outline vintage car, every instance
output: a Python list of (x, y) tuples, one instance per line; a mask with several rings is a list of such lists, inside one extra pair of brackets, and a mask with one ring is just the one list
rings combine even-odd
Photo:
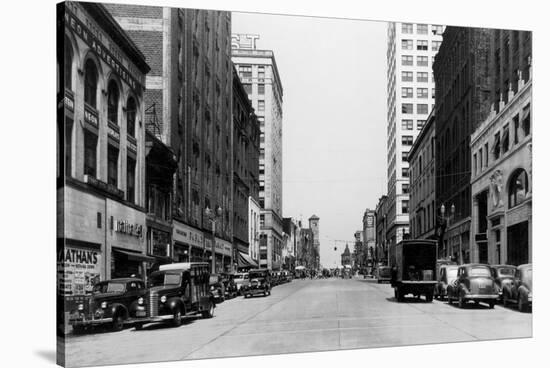
[[(276, 271), (269, 271), (270, 278), (270, 282), (272, 287), (279, 285), (279, 279)], [(253, 278), (249, 279), (252, 280), (252, 279)]]
[(225, 299), (230, 299), (235, 297), (238, 295), (238, 291), (237, 286), (234, 279), (235, 275), (231, 273), (222, 273), (221, 276), (222, 280), (220, 281), (223, 283), (224, 287), (224, 293)]
[(245, 298), (255, 295), (260, 294), (266, 296), (271, 294), (271, 272), (267, 269), (257, 269), (249, 271), (250, 283), (249, 285), (244, 287), (243, 294)]
[(495, 281), (495, 283), (499, 293), (499, 301), (502, 301), (502, 291), (505, 285), (511, 283), (513, 280), (515, 272), (517, 267), (512, 265), (491, 265), (491, 269), (492, 275)]
[(147, 292), (143, 297), (139, 298), (136, 308), (130, 311), (130, 315), (135, 318), (135, 324), (136, 330), (141, 329), (145, 324), (155, 322), (169, 322), (176, 327), (181, 325), (183, 316), (200, 314), (204, 318), (211, 318), (214, 314), (215, 302), (210, 292), (209, 282), (210, 278), (208, 263), (191, 262), (193, 263), (177, 263), (161, 265), (158, 271), (153, 272), (149, 277), (148, 288)]
[(439, 266), (439, 273), (437, 277), (437, 283), (434, 290), (434, 298), (442, 300), (446, 298), (447, 294), (447, 289), (448, 285), (452, 283), (457, 278), (458, 266), (459, 265), (448, 264)]
[(240, 273), (236, 273), (234, 276), (234, 281), (236, 285), (239, 294), (243, 296), (242, 291), (243, 286), (248, 286), (250, 281), (248, 272), (244, 272)]
[(87, 328), (100, 325), (109, 325), (112, 330), (117, 331), (122, 330), (130, 315), (129, 311), (137, 304), (137, 300), (146, 293), (145, 284), (141, 279), (133, 278), (118, 278), (97, 283), (92, 290), (92, 294), (87, 303), (79, 304), (77, 310), (73, 312), (70, 316), (69, 320), (75, 333), (83, 332)]
[(218, 303), (225, 301), (225, 286), (223, 282), (222, 283), (222, 279), (221, 275), (210, 275), (210, 281), (209, 279), (210, 288), (210, 292), (215, 302)]
[(493, 308), (498, 298), (498, 291), (491, 273), (490, 266), (485, 264), (466, 264), (458, 267), (457, 275), (457, 279), (447, 286), (447, 291), (448, 303), (452, 304), (454, 300), (458, 300), (458, 307), (463, 308), (468, 301), (473, 301), (477, 304), (483, 302), (488, 304), (489, 308)]
[(522, 312), (526, 312), (531, 305), (532, 307), (532, 264), (525, 264), (517, 267), (514, 277), (511, 283), (505, 284), (503, 291), (503, 305), (508, 306), (512, 302), (518, 304), (518, 310)]
[(391, 280), (391, 268), (388, 266), (378, 266), (376, 270), (377, 283), (388, 282), (392, 281)]

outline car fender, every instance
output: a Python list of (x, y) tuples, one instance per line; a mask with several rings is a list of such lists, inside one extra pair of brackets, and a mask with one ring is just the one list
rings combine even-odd
[[(178, 297), (173, 297), (169, 299), (168, 299), (165, 304), (169, 309), (171, 312), (175, 311), (175, 310), (178, 306), (183, 315), (185, 312), (182, 300)], [(183, 310), (181, 309), (182, 307), (183, 309)]]
[(529, 293), (530, 292), (528, 288), (523, 285), (521, 285), (518, 290), (518, 301), (520, 298), (524, 298), (526, 300)]
[(126, 307), (122, 304), (118, 303), (113, 303), (110, 308), (111, 312), (111, 316), (113, 317), (116, 315), (122, 314), (123, 318), (126, 319), (128, 318), (128, 311)]

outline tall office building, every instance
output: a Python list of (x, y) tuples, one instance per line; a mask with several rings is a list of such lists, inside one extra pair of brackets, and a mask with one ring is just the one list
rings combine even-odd
[(241, 81), (248, 95), (260, 123), (260, 158), (259, 162), (260, 188), (259, 202), (261, 208), (260, 221), (260, 266), (275, 269), (281, 268), (283, 237), (282, 204), (282, 106), (283, 90), (273, 51), (269, 50), (261, 50), (256, 48), (257, 35), (234, 34), (232, 38), (232, 59), (237, 69)]
[(405, 235), (409, 233), (409, 166), (407, 160), (408, 153), (434, 105), (435, 87), (432, 71), (432, 63), (442, 41), (444, 26), (438, 25), (403, 23), (389, 23), (388, 28), (387, 63), (387, 155), (388, 201), (387, 236), (390, 246), (402, 240)]

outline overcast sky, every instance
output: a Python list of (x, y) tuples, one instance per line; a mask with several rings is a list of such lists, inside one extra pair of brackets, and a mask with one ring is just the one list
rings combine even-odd
[(362, 230), (362, 217), (366, 208), (374, 209), (380, 196), (386, 192), (386, 128), (386, 63), (386, 22), (380, 22), (273, 15), (232, 12), (232, 32), (261, 35), (256, 47), (274, 51), (284, 91), (283, 102), (283, 216), (301, 219), (306, 224), (309, 217), (314, 214), (320, 217), (321, 264), (329, 268), (340, 264), (340, 256), (346, 244), (334, 240), (348, 240), (352, 251), (355, 230)]

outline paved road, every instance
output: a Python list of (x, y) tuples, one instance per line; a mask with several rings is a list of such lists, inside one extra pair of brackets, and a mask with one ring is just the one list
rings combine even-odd
[(141, 331), (129, 328), (119, 332), (98, 333), (80, 336), (70, 336), (67, 340), (66, 350), (68, 366), (98, 365), (267, 354), (435, 343), (525, 337), (532, 336), (532, 317), (530, 313), (520, 313), (514, 308), (504, 308), (498, 305), (492, 310), (482, 304), (462, 309), (440, 301), (429, 303), (411, 298), (405, 303), (397, 303), (393, 297), (393, 289), (387, 284), (378, 284), (372, 280), (354, 279), (348, 280), (337, 279), (315, 280), (295, 280), (291, 283), (275, 287), (270, 297), (238, 298), (217, 305), (213, 320), (190, 319), (179, 328), (156, 325), (150, 325)]

